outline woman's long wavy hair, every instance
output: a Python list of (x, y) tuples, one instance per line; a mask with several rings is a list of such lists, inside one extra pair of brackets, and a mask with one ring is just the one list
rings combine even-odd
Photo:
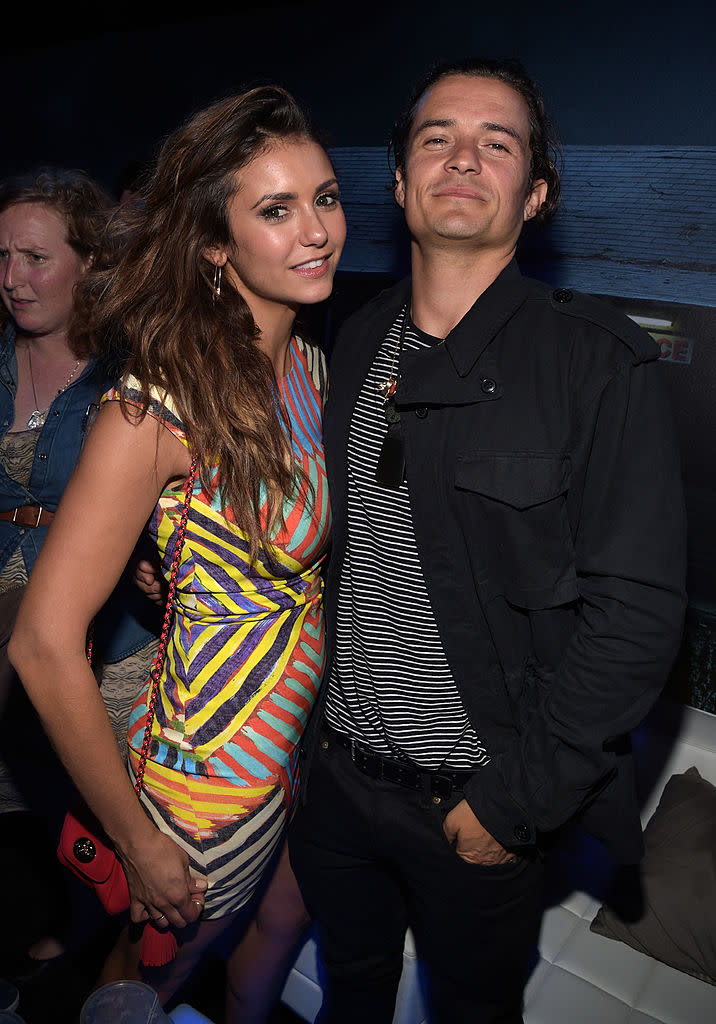
[(217, 102), (193, 116), (166, 139), (137, 202), (119, 208), (110, 223), (102, 263), (80, 286), (73, 341), (78, 348), (108, 357), (120, 376), (123, 400), (129, 375), (137, 378), (145, 397), (156, 386), (170, 394), (184, 425), (190, 450), (199, 457), (204, 487), (211, 487), (212, 466), (218, 465), (217, 481), (223, 505), (248, 536), (252, 558), (262, 542), (270, 556), (270, 544), (283, 523), (283, 500), (303, 485), (296, 468), (271, 362), (256, 343), (261, 333), (246, 302), (224, 274), (219, 297), (213, 286), (214, 267), (204, 255), (215, 247), (235, 254), (237, 242), (231, 234), (228, 205), (239, 187), (240, 170), (278, 141), (319, 141), (304, 112), (287, 92), (277, 86), (261, 86)]

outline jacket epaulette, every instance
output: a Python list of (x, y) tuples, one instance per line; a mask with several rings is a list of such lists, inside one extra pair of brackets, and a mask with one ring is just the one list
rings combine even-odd
[(607, 303), (590, 295), (565, 288), (552, 290), (548, 298), (553, 309), (561, 314), (586, 320), (606, 330), (625, 344), (633, 354), (637, 363), (658, 359), (660, 354), (659, 347), (647, 332), (627, 316)]

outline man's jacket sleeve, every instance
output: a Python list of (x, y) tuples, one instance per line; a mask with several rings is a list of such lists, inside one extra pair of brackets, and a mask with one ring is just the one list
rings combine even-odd
[(685, 516), (677, 440), (658, 361), (622, 366), (595, 398), (585, 419), (589, 424), (574, 452), (569, 498), (579, 595), (577, 625), (555, 669), (534, 667), (538, 680), (532, 691), (529, 725), (471, 781), (466, 790), (467, 799), (485, 828), (506, 846), (534, 842), (537, 831), (552, 831), (586, 806), (615, 775), (618, 740), (640, 723), (662, 690), (680, 645), (685, 608), (686, 538)]

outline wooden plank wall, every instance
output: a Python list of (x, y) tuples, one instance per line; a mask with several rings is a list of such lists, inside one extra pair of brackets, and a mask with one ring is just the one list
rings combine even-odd
[[(520, 260), (524, 272), (554, 284), (597, 294), (716, 307), (716, 147), (612, 147), (566, 146), (564, 151), (563, 200), (557, 218), (548, 228), (527, 230), (520, 246)], [(398, 277), (407, 272), (408, 243), (402, 216), (393, 199), (385, 148), (381, 147), (336, 147), (330, 151), (340, 182), (348, 224), (348, 239), (341, 263), (341, 271), (389, 274)]]

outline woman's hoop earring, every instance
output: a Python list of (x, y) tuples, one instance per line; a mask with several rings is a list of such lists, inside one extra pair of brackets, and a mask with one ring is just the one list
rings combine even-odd
[(220, 265), (215, 265), (214, 270), (213, 284), (214, 300), (220, 298), (221, 290), (222, 268)]

